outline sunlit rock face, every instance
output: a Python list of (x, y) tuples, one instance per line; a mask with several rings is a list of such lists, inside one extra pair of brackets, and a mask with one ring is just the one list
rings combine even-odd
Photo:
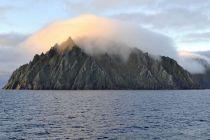
[[(34, 89), (45, 90), (49, 89), (58, 90), (63, 90), (78, 89), (82, 90), (91, 89), (157, 89), (186, 89), (199, 88), (196, 83), (192, 80), (191, 75), (180, 66), (172, 59), (168, 57), (162, 57), (159, 59), (155, 59), (148, 54), (141, 51), (135, 48), (130, 50), (131, 51), (127, 59), (123, 59), (121, 55), (115, 54), (101, 53), (97, 55), (91, 55), (86, 52), (75, 44), (70, 37), (68, 40), (60, 45), (56, 45), (49, 50), (46, 54), (35, 55), (33, 61), (22, 66), (13, 73), (5, 88), (6, 89)], [(60, 51), (60, 47), (65, 49), (65, 51)]]

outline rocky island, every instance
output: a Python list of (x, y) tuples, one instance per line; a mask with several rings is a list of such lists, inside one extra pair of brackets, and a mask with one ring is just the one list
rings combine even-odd
[(111, 55), (106, 53), (94, 56), (88, 54), (78, 46), (70, 38), (62, 44), (61, 48), (66, 50), (61, 52), (58, 48), (59, 45), (56, 45), (50, 49), (47, 53), (39, 55), (35, 55), (31, 62), (22, 66), (15, 71), (14, 72), (8, 82), (3, 89), (16, 89), (39, 90), (112, 90), (133, 89), (137, 90), (142, 89), (189, 89), (200, 88), (200, 86), (189, 72), (185, 70), (174, 60), (168, 57), (162, 56), (158, 59), (152, 57), (147, 53), (145, 53), (138, 49), (133, 49), (125, 62), (119, 55)]

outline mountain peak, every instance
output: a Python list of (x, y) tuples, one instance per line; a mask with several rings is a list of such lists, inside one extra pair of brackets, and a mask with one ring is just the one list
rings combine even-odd
[(67, 51), (65, 50), (70, 50), (76, 45), (70, 36), (68, 39), (59, 45), (59, 50), (62, 52)]

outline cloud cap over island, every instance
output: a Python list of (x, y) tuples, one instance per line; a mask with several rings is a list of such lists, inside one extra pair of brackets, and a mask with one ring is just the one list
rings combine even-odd
[[(210, 8), (210, 1), (204, 0), (196, 1), (198, 0), (176, 0), (172, 1), (164, 0), (123, 0), (95, 0), (85, 1), (77, 0), (79, 1), (65, 0), (38, 0), (6, 1), (2, 0), (0, 6), (0, 17), (1, 21), (0, 26), (1, 29), (0, 34), (1, 37), (0, 42), (0, 71), (4, 71), (2, 75), (6, 73), (9, 74), (17, 67), (29, 61), (25, 61), (26, 57), (26, 53), (19, 48), (19, 43), (37, 31), (48, 25), (73, 18), (85, 13), (91, 13), (95, 15), (128, 22), (165, 35), (169, 36), (175, 43), (174, 47), (179, 51), (186, 51), (196, 53), (196, 51), (208, 51), (210, 47), (209, 35), (210, 29), (209, 25), (210, 21), (209, 6)], [(197, 67), (196, 72), (200, 68), (196, 64), (194, 68)], [(179, 63), (186, 63), (186, 61), (181, 60)], [(201, 54), (205, 54), (209, 52), (204, 52)], [(6, 65), (5, 62), (9, 62)], [(187, 62), (187, 63), (191, 64), (191, 62)]]
[[(168, 56), (176, 60), (189, 71), (195, 73), (199, 73), (204, 71), (202, 67), (198, 62), (193, 62), (192, 69), (191, 67), (190, 60), (184, 58), (184, 56), (180, 56), (176, 49), (173, 41), (168, 37), (159, 33), (154, 32), (139, 26), (138, 25), (111, 19), (100, 17), (93, 15), (87, 14), (67, 20), (60, 21), (50, 24), (42, 29), (31, 36), (23, 43), (20, 45), (25, 49), (26, 49), (33, 54), (37, 53), (39, 54), (47, 51), (53, 46), (57, 43), (60, 44), (70, 37), (73, 39), (76, 44), (90, 54), (111, 53), (115, 54), (118, 53), (125, 58), (127, 58), (132, 48), (137, 48), (152, 55), (157, 56)], [(198, 69), (194, 69), (196, 67)]]

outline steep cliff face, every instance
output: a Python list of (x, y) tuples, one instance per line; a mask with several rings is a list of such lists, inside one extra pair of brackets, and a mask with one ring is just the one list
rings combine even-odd
[(68, 50), (62, 53), (58, 51), (56, 47), (51, 48), (46, 54), (35, 55), (33, 60), (28, 64), (23, 65), (13, 73), (10, 79), (4, 88), (7, 89), (39, 89), (45, 90), (49, 89), (62, 90), (79, 89), (83, 90), (88, 89), (187, 89), (198, 88), (197, 84), (192, 80), (191, 75), (180, 66), (175, 61), (170, 58), (166, 57), (162, 57), (157, 60), (150, 56), (146, 53), (144, 53), (137, 49), (134, 49), (129, 56), (128, 60), (124, 61), (120, 56), (116, 55), (103, 54), (96, 56), (88, 55), (81, 49), (75, 45)]

